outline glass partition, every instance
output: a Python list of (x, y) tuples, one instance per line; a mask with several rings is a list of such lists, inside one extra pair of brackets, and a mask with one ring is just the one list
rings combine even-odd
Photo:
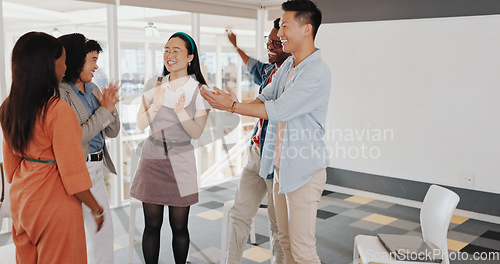
[[(105, 178), (112, 207), (127, 204), (130, 185), (136, 164), (131, 155), (148, 135), (148, 130), (142, 131), (137, 128), (136, 119), (145, 82), (155, 74), (161, 74), (163, 63), (163, 47), (169, 36), (174, 32), (181, 31), (191, 34), (191, 14), (186, 12), (124, 6), (118, 6), (119, 73), (121, 85), (119, 112), (122, 125), (120, 140), (106, 139), (107, 145), (113, 155), (114, 166), (121, 166), (122, 177), (106, 173)], [(63, 0), (41, 1), (36, 8), (24, 1), (3, 0), (6, 58), (10, 58), (13, 45), (20, 36), (29, 31), (42, 31), (56, 36), (76, 32), (82, 33), (89, 38), (97, 40), (103, 48), (98, 61), (99, 68), (96, 72), (93, 80), (101, 89), (109, 83), (109, 72), (110, 68), (109, 57), (107, 23), (107, 5), (88, 2)], [(252, 78), (247, 72), (240, 58), (226, 37), (225, 28), (230, 27), (238, 36), (238, 45), (250, 55), (254, 54), (255, 32), (256, 20), (250, 19), (200, 14), (200, 40), (198, 44), (202, 70), (207, 81), (222, 88), (229, 87), (234, 90), (242, 101), (254, 100), (258, 87), (252, 83)], [(244, 137), (251, 131), (255, 123), (255, 119), (243, 117), (232, 131), (209, 142), (197, 145), (196, 154), (201, 187), (211, 185), (237, 175), (244, 164), (246, 151), (236, 151), (232, 148), (242, 142)], [(148, 37), (144, 36), (145, 26), (152, 21), (159, 31), (159, 37)], [(22, 13), (16, 12), (24, 4), (26, 12)], [(64, 8), (69, 2), (72, 7), (69, 11)], [(7, 83), (10, 83), (10, 72), (7, 70)], [(210, 115), (216, 115), (218, 111), (212, 110)], [(229, 165), (223, 163), (230, 159)]]

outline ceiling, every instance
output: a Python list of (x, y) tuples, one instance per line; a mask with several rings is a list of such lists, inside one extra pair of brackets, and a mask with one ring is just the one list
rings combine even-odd
[[(265, 28), (272, 28), (272, 20), (281, 15), (280, 5), (283, 0), (147, 0), (120, 0), (117, 13), (119, 29), (125, 33), (120, 32), (121, 36), (128, 36), (137, 38), (137, 32), (143, 31), (148, 22), (153, 22), (160, 32), (190, 31), (192, 21), (191, 12), (200, 13), (201, 33), (223, 35), (226, 28), (230, 28), (236, 33), (242, 36), (255, 36), (257, 10), (261, 9), (268, 10), (268, 21)], [(90, 32), (95, 31), (105, 38), (107, 23), (107, 4), (113, 4), (116, 0), (90, 0), (86, 1), (78, 0), (2, 0), (4, 29), (6, 35), (19, 36), (26, 32), (35, 30), (49, 32), (56, 28), (63, 34), (79, 31)]]
[(122, 5), (126, 5), (164, 9), (182, 11), (199, 13), (220, 15), (240, 17), (251, 18), (256, 18), (256, 10), (261, 9), (266, 9), (274, 16), (276, 12), (281, 13), (280, 6), (283, 0), (143, 0), (139, 1), (135, 0), (80, 0), (83, 1), (88, 1), (100, 3), (114, 4), (116, 2)]

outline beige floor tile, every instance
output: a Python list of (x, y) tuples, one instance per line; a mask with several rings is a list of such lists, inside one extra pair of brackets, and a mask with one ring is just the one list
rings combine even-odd
[(447, 239), (448, 243), (448, 249), (455, 251), (459, 251), (463, 248), (469, 244), (467, 243), (451, 239)]
[(461, 224), (468, 220), (469, 220), (469, 218), (461, 216), (453, 215), (451, 221), (451, 223), (457, 224)]
[(262, 263), (269, 260), (271, 255), (270, 250), (261, 247), (255, 246), (254, 246), (249, 249), (244, 251), (243, 255), (243, 259), (244, 258), (260, 263)]
[(112, 245), (114, 246), (113, 249), (114, 251), (117, 250), (124, 248), (123, 246), (116, 244)]
[(210, 220), (214, 220), (221, 219), (223, 216), (223, 212), (216, 210), (209, 210), (204, 212), (196, 214), (196, 216), (204, 218)]
[(356, 196), (352, 196), (343, 200), (347, 201), (352, 202), (360, 204), (366, 204), (370, 202), (374, 201), (374, 199), (366, 198), (367, 197)]
[(399, 219), (392, 217), (390, 217), (378, 214), (372, 214), (362, 219), (363, 220), (372, 222), (377, 223), (383, 225), (387, 225)]

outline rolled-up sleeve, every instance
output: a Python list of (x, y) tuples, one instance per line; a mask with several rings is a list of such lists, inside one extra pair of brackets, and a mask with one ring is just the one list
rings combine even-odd
[(328, 78), (329, 74), (322, 74), (322, 72), (313, 71), (309, 70), (304, 74), (299, 74), (291, 84), (285, 88), (285, 90), (281, 96), (276, 100), (267, 100), (264, 102), (269, 121), (275, 123), (286, 121), (311, 112), (321, 104), (324, 104), (328, 102), (328, 92), (325, 88), (330, 88), (322, 83), (330, 80), (322, 80), (322, 78)]
[(278, 85), (278, 81), (275, 80), (275, 78), (273, 78), (272, 82), (267, 85), (262, 91), (262, 93), (257, 96), (257, 99), (261, 100), (264, 104), (266, 101), (273, 100), (277, 94), (276, 91)]
[(253, 68), (254, 68), (258, 61), (255, 59), (250, 57), (246, 65), (247, 70), (250, 72), (252, 72)]

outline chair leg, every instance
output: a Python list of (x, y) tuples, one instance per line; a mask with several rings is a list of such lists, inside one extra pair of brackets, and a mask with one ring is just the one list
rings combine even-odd
[(353, 256), (353, 263), (351, 264), (358, 264), (359, 262), (359, 253), (357, 249), (357, 246), (356, 237), (354, 241)]
[(250, 240), (251, 244), (255, 245), (256, 243), (255, 225), (255, 219), (256, 218), (252, 219), (252, 221), (250, 233)]
[(232, 200), (224, 203), (223, 209), (222, 230), (221, 238), (220, 259), (220, 264), (224, 264), (226, 259), (227, 253), (228, 236), (229, 230), (229, 225), (230, 211), (232, 207), (234, 204), (234, 200)]
[(137, 207), (131, 204), (130, 206), (130, 210), (129, 229), (129, 243), (128, 262), (130, 264), (132, 264), (134, 247), (135, 229), (135, 225), (136, 213)]
[(271, 264), (274, 264), (275, 262), (274, 255), (273, 240), (272, 242), (273, 236), (271, 229), (269, 227), (269, 243), (271, 258)]

